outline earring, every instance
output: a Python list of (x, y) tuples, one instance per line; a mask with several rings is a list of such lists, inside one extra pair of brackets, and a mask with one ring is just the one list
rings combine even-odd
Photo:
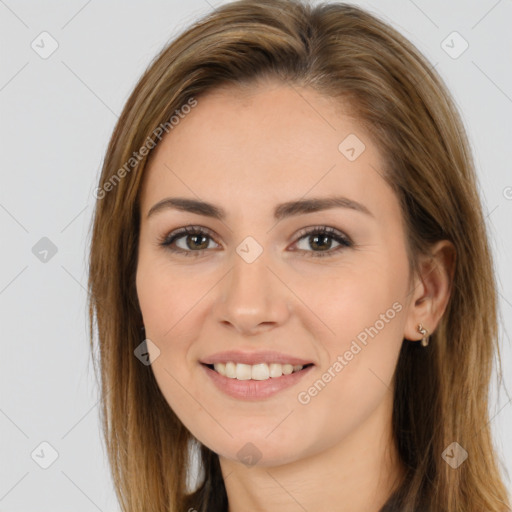
[(424, 347), (428, 346), (430, 337), (429, 332), (424, 326), (420, 323), (417, 328), (418, 332), (424, 337), (421, 340), (421, 345)]

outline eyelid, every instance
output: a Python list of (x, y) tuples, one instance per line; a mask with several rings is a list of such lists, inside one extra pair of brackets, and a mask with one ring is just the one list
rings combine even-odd
[[(187, 225), (170, 231), (157, 239), (158, 245), (162, 245), (166, 246), (178, 239), (188, 234), (198, 234), (202, 233), (208, 235), (216, 243), (221, 246), (216, 240), (216, 234), (210, 229), (204, 226), (198, 225)], [(192, 251), (195, 252), (201, 252), (199, 251)]]
[(340, 230), (336, 228), (323, 224), (318, 224), (316, 225), (308, 226), (298, 231), (294, 236), (297, 240), (297, 241), (307, 235), (313, 234), (317, 231), (341, 238), (353, 246), (353, 241), (347, 234)]

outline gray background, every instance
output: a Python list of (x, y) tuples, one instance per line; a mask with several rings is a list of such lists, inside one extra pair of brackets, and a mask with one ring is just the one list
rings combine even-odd
[[(0, 442), (0, 511), (114, 511), (118, 509), (103, 450), (98, 421), (98, 392), (88, 349), (86, 307), (88, 232), (94, 201), (92, 193), (114, 123), (138, 78), (159, 49), (192, 21), (221, 3), (212, 0), (127, 2), (99, 0), (59, 2), (0, 0), (0, 140), (2, 152), (0, 198), (0, 221), (2, 245), (0, 272), (1, 357)], [(500, 303), (500, 330), (506, 385), (510, 391), (512, 360), (510, 337), (512, 311), (511, 232), (512, 200), (511, 145), (512, 85), (512, 0), (450, 1), (404, 0), (355, 2), (386, 19), (417, 45), (445, 79), (463, 115), (474, 153), (499, 279)], [(491, 406), (492, 425), (499, 453), (509, 473), (512, 469), (512, 407), (508, 397), (494, 385)], [(31, 46), (33, 40), (39, 52), (51, 50), (51, 40), (41, 32), (47, 31), (58, 44), (56, 52), (44, 59)], [(38, 465), (51, 462), (51, 450), (41, 442), (49, 443), (59, 456), (46, 470)], [(451, 32), (456, 31), (470, 44), (466, 51), (454, 58), (464, 46)]]

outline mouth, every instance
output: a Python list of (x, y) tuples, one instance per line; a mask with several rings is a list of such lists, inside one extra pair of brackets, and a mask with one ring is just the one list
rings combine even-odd
[(310, 363), (303, 365), (293, 365), (288, 363), (284, 364), (278, 363), (261, 363), (253, 365), (228, 361), (229, 362), (212, 364), (200, 363), (204, 366), (224, 377), (231, 379), (242, 381), (262, 381), (279, 379), (285, 376), (302, 372), (314, 364)]
[(206, 375), (217, 389), (229, 397), (241, 400), (257, 401), (270, 398), (279, 393), (298, 384), (309, 372), (313, 371), (314, 363), (310, 363), (303, 365), (297, 365), (273, 363), (262, 363), (251, 365), (229, 361), (225, 363), (209, 363), (201, 362), (200, 366), (204, 369)]

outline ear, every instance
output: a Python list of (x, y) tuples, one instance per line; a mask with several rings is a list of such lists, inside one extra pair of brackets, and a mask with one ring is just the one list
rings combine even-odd
[(421, 340), (422, 335), (417, 328), (420, 323), (432, 334), (437, 327), (449, 301), (455, 269), (456, 253), (454, 245), (449, 240), (443, 240), (432, 245), (430, 256), (422, 256), (419, 267), (420, 275), (415, 275), (413, 288), (411, 292), (412, 295), (403, 337), (412, 341)]

